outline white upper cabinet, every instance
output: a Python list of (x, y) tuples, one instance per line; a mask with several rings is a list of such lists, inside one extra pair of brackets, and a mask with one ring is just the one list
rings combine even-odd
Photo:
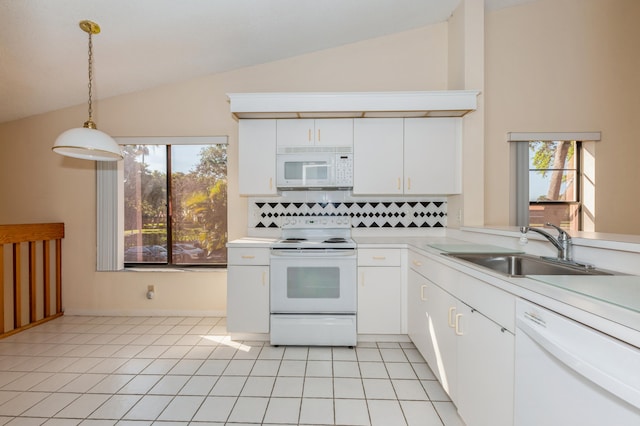
[(239, 123), (239, 191), (240, 195), (276, 195), (276, 119), (265, 119), (251, 120), (241, 119)]
[(404, 166), (405, 194), (456, 194), (461, 192), (461, 118), (406, 118), (404, 124)]
[(395, 194), (418, 195), (439, 195), (461, 193), (461, 120), (457, 118), (381, 118), (379, 119), (354, 119), (354, 194)]
[(351, 147), (353, 144), (353, 119), (279, 119), (277, 122), (277, 144), (278, 148), (292, 146), (344, 146)]
[(403, 194), (403, 118), (372, 118), (370, 119), (354, 119), (354, 179), (353, 194)]

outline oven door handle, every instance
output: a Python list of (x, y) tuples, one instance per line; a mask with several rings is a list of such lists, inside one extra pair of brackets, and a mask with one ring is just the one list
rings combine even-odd
[(356, 255), (356, 249), (350, 249), (343, 250), (337, 249), (287, 249), (283, 250), (273, 249), (271, 252), (271, 256), (286, 257), (319, 257), (323, 258), (336, 257), (347, 257)]

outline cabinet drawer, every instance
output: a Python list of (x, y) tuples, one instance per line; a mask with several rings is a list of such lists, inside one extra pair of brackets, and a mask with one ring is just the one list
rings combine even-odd
[(428, 263), (428, 259), (424, 256), (409, 250), (408, 263), (410, 268), (417, 272), (421, 275), (425, 277), (427, 276)]
[(401, 260), (400, 250), (394, 249), (358, 249), (358, 266), (400, 266)]
[(478, 311), (490, 319), (515, 334), (515, 296), (490, 284), (460, 272), (457, 272), (459, 284), (457, 290), (457, 297), (465, 303)]
[(230, 248), (228, 251), (228, 264), (233, 265), (269, 265), (269, 259), (270, 249), (264, 248)]

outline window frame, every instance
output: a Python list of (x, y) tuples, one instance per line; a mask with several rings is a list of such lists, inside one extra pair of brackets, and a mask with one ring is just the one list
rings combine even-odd
[[(515, 210), (511, 216), (517, 226), (528, 226), (529, 220), (529, 142), (542, 141), (573, 141), (580, 142), (582, 146), (581, 149), (585, 150), (585, 143), (590, 142), (597, 142), (601, 141), (601, 132), (597, 131), (593, 132), (507, 132), (507, 141), (516, 143), (512, 147), (514, 170), (511, 176), (514, 177), (515, 184), (511, 186), (511, 191), (512, 199), (516, 203), (511, 205)], [(579, 197), (582, 204), (586, 201), (582, 199), (584, 197), (582, 181), (584, 179), (583, 160), (577, 165), (579, 172), (578, 178), (580, 187)], [(579, 215), (580, 227), (584, 228), (584, 210), (581, 209)]]
[[(116, 271), (125, 269), (124, 254), (124, 189), (122, 184), (124, 177), (123, 161), (113, 162), (96, 161), (97, 201), (97, 248), (96, 271)], [(221, 144), (228, 145), (228, 136), (203, 136), (199, 137), (115, 137), (119, 145), (212, 145)], [(194, 265), (166, 264), (130, 264), (135, 268), (176, 269), (199, 269), (203, 268), (212, 269), (226, 268), (226, 264), (202, 264)]]

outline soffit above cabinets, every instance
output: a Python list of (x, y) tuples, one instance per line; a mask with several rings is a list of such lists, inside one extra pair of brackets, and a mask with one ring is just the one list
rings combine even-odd
[(231, 113), (238, 119), (279, 118), (376, 118), (399, 117), (461, 117), (468, 113), (477, 109), (477, 97), (480, 92), (476, 91), (455, 91), (382, 92), (339, 92), (277, 93), (228, 93)]

